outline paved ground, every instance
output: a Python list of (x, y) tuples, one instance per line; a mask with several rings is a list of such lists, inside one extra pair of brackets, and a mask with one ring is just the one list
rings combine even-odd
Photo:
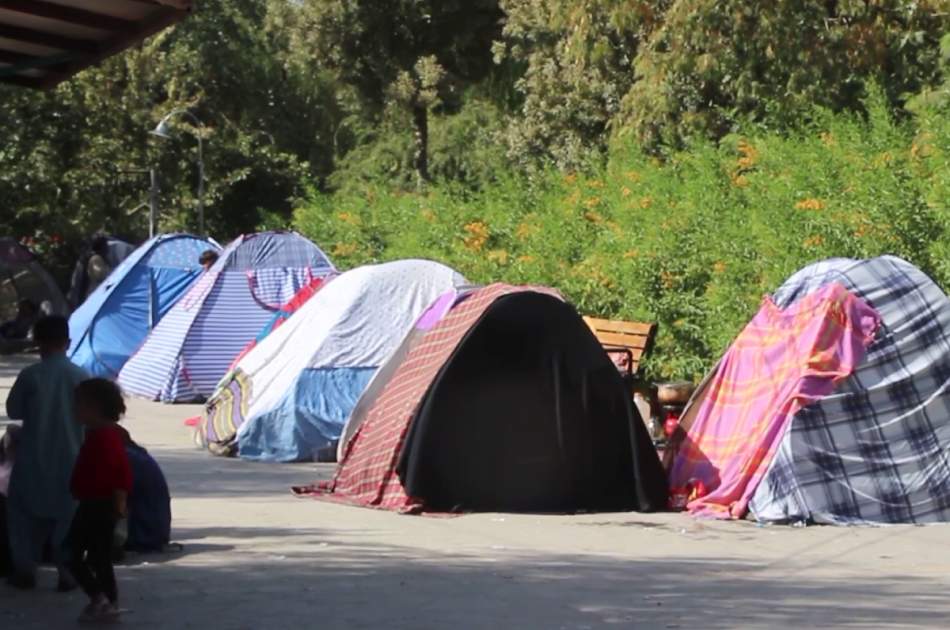
[[(574, 516), (483, 514), (452, 518), (409, 517), (291, 497), (288, 486), (329, 475), (331, 467), (310, 465), (261, 465), (212, 457), (193, 448), (183, 419), (197, 412), (197, 407), (168, 406), (132, 401), (126, 427), (161, 461), (174, 494), (174, 538), (184, 549), (176, 554), (139, 557), (118, 569), (124, 606), (132, 609), (122, 624), (129, 627), (225, 629), (340, 628), (534, 628), (575, 629), (610, 627), (665, 628), (721, 628), (840, 627), (863, 628), (947, 627), (949, 610), (950, 530), (946, 526), (870, 528), (760, 527), (747, 523), (700, 522), (683, 515), (618, 514)], [(0, 587), (0, 629), (69, 628), (83, 602), (80, 594), (53, 594), (54, 574), (46, 571), (40, 591), (24, 594)], [(21, 364), (0, 357), (0, 400)]]

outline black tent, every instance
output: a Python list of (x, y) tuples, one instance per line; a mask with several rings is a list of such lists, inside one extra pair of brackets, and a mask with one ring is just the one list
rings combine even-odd
[[(334, 491), (346, 499), (349, 476), (365, 478), (373, 455), (357, 451), (383, 446), (398, 453), (396, 470), (405, 495), (431, 511), (508, 511), (551, 512), (653, 510), (667, 506), (666, 477), (650, 438), (614, 365), (573, 307), (551, 294), (519, 287), (486, 302), (478, 295), (504, 284), (474, 291), (430, 331), (415, 330), (395, 355), (400, 367), (385, 366), (386, 379), (375, 379), (352, 421), (361, 427), (352, 429)], [(399, 421), (387, 422), (386, 413), (400, 413), (394, 391), (426, 369), (433, 375), (408, 421), (407, 432), (392, 431)], [(404, 434), (402, 444), (389, 443)], [(380, 487), (392, 485), (383, 479)], [(427, 356), (436, 363), (426, 365)]]

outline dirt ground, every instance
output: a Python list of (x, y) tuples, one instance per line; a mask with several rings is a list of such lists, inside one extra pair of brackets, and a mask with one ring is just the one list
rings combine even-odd
[[(946, 526), (869, 528), (759, 527), (751, 523), (698, 521), (684, 515), (631, 513), (572, 516), (480, 514), (447, 519), (405, 516), (291, 497), (288, 486), (329, 476), (333, 466), (260, 464), (217, 458), (195, 449), (183, 421), (199, 408), (131, 401), (126, 427), (162, 464), (173, 492), (173, 538), (183, 549), (170, 554), (137, 556), (118, 568), (125, 627), (246, 629), (321, 628), (527, 628), (588, 629), (606, 627), (667, 628), (780, 628), (839, 627), (862, 628), (947, 627), (950, 556), (950, 530)], [(70, 628), (84, 602), (82, 594), (54, 594), (55, 572), (45, 569), (39, 590), (25, 594), (0, 586), (0, 629)], [(0, 357), (0, 398), (1, 402), (23, 360)]]

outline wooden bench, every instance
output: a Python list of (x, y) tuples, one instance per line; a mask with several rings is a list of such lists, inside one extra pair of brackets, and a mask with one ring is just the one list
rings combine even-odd
[[(640, 366), (642, 359), (651, 348), (656, 332), (657, 324), (603, 319), (584, 316), (584, 320), (608, 354), (619, 354), (625, 356), (626, 372), (633, 378), (639, 378)], [(624, 365), (618, 363), (618, 367)]]
[(584, 320), (604, 349), (613, 358), (619, 356), (620, 360), (614, 360), (632, 399), (636, 402), (636, 393), (641, 396), (646, 405), (646, 410), (639, 408), (643, 420), (652, 433), (656, 430), (651, 419), (657, 416), (659, 409), (656, 386), (646, 381), (640, 373), (641, 361), (651, 348), (657, 329), (657, 324), (604, 319), (584, 316)]

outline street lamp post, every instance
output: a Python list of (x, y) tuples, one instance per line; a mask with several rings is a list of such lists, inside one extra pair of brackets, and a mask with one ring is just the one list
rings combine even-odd
[(149, 169), (150, 182), (149, 199), (149, 240), (155, 237), (156, 229), (158, 210), (158, 200), (159, 190), (158, 173), (156, 167)]
[[(199, 236), (204, 236), (204, 183), (205, 179), (203, 155), (203, 141), (200, 133), (193, 133), (197, 140), (198, 144), (198, 161), (197, 161), (199, 173), (198, 186), (198, 204)], [(163, 117), (158, 124), (150, 133), (164, 139), (171, 139), (170, 127), (169, 123), (170, 119), (177, 115), (181, 115), (187, 117), (194, 122), (197, 127), (203, 127), (201, 121), (192, 113), (186, 109), (177, 109), (170, 112)]]

